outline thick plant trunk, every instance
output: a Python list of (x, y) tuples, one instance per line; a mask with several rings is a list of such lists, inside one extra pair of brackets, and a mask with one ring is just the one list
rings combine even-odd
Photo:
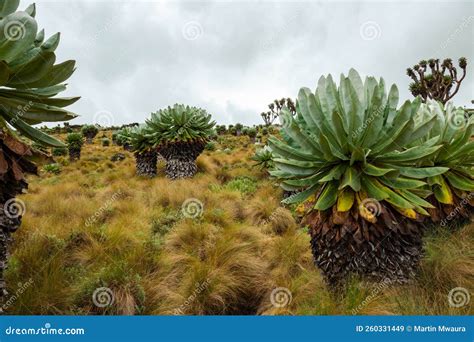
[(69, 148), (69, 160), (72, 162), (80, 159), (81, 153), (81, 148)]
[(453, 205), (449, 205), (438, 202), (432, 194), (427, 200), (436, 208), (431, 208), (427, 209), (430, 215), (427, 219), (425, 223), (426, 226), (431, 229), (436, 229), (440, 227), (449, 227), (449, 229), (454, 229), (459, 228), (470, 222), (474, 213), (474, 193), (466, 193), (463, 198), (459, 197), (455, 194), (453, 194)]
[[(8, 267), (9, 251), (9, 247), (12, 241), (11, 233), (16, 231), (20, 227), (21, 223), (21, 212), (14, 208), (15, 204), (14, 203), (15, 199), (11, 198), (5, 202), (0, 204), (0, 298), (8, 294), (6, 287), (6, 282), (4, 278), (4, 272)], [(1, 313), (1, 307), (0, 310)]]
[(165, 171), (168, 178), (173, 179), (186, 178), (190, 178), (194, 176), (197, 172), (197, 166), (195, 160), (189, 159), (168, 159), (166, 165), (166, 169)]
[(406, 283), (413, 278), (417, 270), (422, 253), (422, 227), (419, 223), (400, 216), (389, 207), (381, 203), (380, 210), (376, 223), (371, 223), (362, 218), (358, 213), (358, 208), (354, 208), (350, 211), (345, 213), (334, 213), (329, 210), (325, 212), (315, 212), (307, 216), (303, 222), (310, 225), (311, 245), (315, 263), (320, 268), (329, 284), (336, 286), (342, 284), (351, 276), (356, 276), (375, 281), (383, 281), (391, 283)]
[(158, 152), (165, 158), (166, 162), (166, 170), (165, 170), (167, 177), (171, 179), (188, 178), (193, 177), (197, 171), (196, 159), (203, 150), (206, 143), (205, 141), (196, 141), (192, 142), (185, 142), (171, 143), (160, 147)]
[(84, 134), (86, 139), (86, 143), (88, 144), (92, 144), (93, 142), (93, 140), (95, 136), (95, 134), (86, 134), (88, 133)]
[(7, 294), (4, 273), (8, 265), (8, 248), (11, 242), (11, 233), (15, 232), (20, 226), (22, 217), (25, 209), (23, 202), (14, 200), (16, 196), (26, 191), (28, 185), (24, 177), (24, 172), (33, 173), (37, 172), (36, 166), (24, 157), (32, 156), (31, 149), (25, 144), (5, 133), (0, 130), (0, 304), (5, 295)]
[(156, 151), (152, 150), (153, 151), (147, 151), (139, 153), (140, 152), (135, 152), (136, 168), (136, 174), (139, 176), (155, 177), (157, 174), (157, 155)]

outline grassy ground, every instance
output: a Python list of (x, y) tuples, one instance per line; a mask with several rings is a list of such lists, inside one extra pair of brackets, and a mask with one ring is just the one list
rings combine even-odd
[[(307, 232), (297, 226), (290, 211), (279, 206), (281, 191), (263, 173), (252, 167), (251, 157), (255, 148), (246, 138), (227, 137), (218, 142), (216, 151), (206, 151), (198, 159), (199, 173), (191, 180), (168, 181), (163, 175), (163, 164), (157, 179), (136, 178), (133, 155), (116, 146), (102, 147), (98, 137), (93, 145), (84, 145), (81, 161), (70, 164), (61, 156), (62, 172), (58, 175), (42, 172), (40, 177), (31, 177), (29, 193), (19, 198), (27, 204), (22, 228), (16, 233), (7, 278), (10, 296), (5, 309), (8, 314), (283, 314), (306, 315), (337, 314), (435, 314), (462, 315), (474, 313), (472, 302), (459, 308), (451, 307), (448, 301), (448, 292), (456, 286), (474, 290), (474, 225), (466, 226), (452, 235), (442, 231), (425, 239), (426, 254), (418, 278), (407, 286), (388, 286), (353, 280), (343, 293), (333, 293), (327, 288), (312, 261)], [(188, 219), (182, 212), (182, 205), (188, 199), (198, 199), (203, 205), (202, 216)], [(278, 287), (289, 289), (283, 295), (284, 307), (272, 305), (271, 294)], [(109, 157), (118, 152), (126, 153), (126, 160), (111, 162)], [(100, 287), (110, 288), (110, 292), (96, 296)], [(93, 293), (99, 303), (111, 303), (107, 306), (94, 305)]]

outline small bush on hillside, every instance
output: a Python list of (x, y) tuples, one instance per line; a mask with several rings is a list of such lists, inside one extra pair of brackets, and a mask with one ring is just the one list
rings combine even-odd
[(239, 177), (232, 180), (227, 183), (225, 187), (230, 190), (237, 191), (238, 191), (245, 195), (254, 193), (257, 189), (257, 185), (255, 181), (249, 177), (243, 176), (245, 177)]
[(76, 149), (80, 149), (84, 143), (83, 136), (81, 133), (69, 133), (66, 138), (66, 142), (69, 148)]
[[(141, 313), (144, 309), (145, 296), (145, 292), (141, 284), (142, 282), (140, 275), (132, 272), (128, 264), (124, 262), (115, 262), (105, 267), (101, 268), (95, 276), (84, 279), (83, 283), (79, 285), (79, 290), (74, 299), (76, 305), (85, 309), (85, 313), (102, 314), (132, 315)], [(103, 307), (96, 306), (91, 299), (101, 303), (101, 300), (110, 304)]]
[(63, 156), (67, 155), (67, 148), (57, 147), (52, 149), (52, 155), (55, 156)]
[(92, 139), (97, 135), (99, 131), (97, 126), (93, 125), (83, 125), (81, 129), (81, 133), (86, 137), (88, 143), (92, 143)]
[(61, 171), (60, 165), (56, 163), (52, 163), (54, 164), (48, 164), (43, 167), (43, 170), (48, 173), (57, 174), (59, 174)]
[(162, 236), (166, 235), (172, 228), (181, 218), (181, 216), (179, 212), (170, 212), (163, 216), (159, 217), (153, 218), (151, 223), (152, 233), (155, 234)]
[(205, 150), (210, 151), (215, 151), (216, 149), (216, 143), (213, 141), (209, 141), (205, 146)]

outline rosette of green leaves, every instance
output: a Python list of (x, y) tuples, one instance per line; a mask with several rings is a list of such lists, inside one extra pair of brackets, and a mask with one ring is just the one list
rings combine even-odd
[(283, 188), (289, 191), (304, 190), (286, 199), (285, 203), (296, 203), (304, 201), (314, 194), (315, 200), (314, 210), (326, 210), (335, 206), (338, 212), (350, 211), (355, 202), (359, 203), (368, 197), (388, 203), (397, 210), (408, 217), (415, 218), (417, 213), (428, 215), (426, 209), (433, 206), (425, 200), (426, 192), (420, 188), (425, 185), (424, 179), (444, 173), (449, 168), (436, 166), (428, 167), (418, 167), (417, 162), (432, 155), (441, 148), (437, 137), (412, 145), (416, 141), (427, 136), (437, 120), (433, 117), (415, 121), (415, 116), (421, 105), (419, 97), (412, 102), (406, 101), (398, 108), (399, 94), (396, 86), (392, 85), (387, 93), (383, 79), (377, 80), (373, 77), (366, 77), (364, 82), (355, 70), (351, 69), (348, 76), (342, 75), (338, 86), (330, 75), (320, 78), (315, 92), (303, 87), (299, 92), (297, 102), (297, 114), (294, 118), (287, 108), (283, 108), (280, 117), (283, 141), (271, 136), (268, 142), (274, 156), (275, 169), (269, 173), (280, 180)]
[(17, 11), (19, 0), (4, 0), (0, 5), (0, 127), (8, 130), (13, 127), (25, 136), (46, 146), (65, 146), (61, 142), (31, 126), (44, 122), (64, 121), (73, 119), (77, 115), (63, 108), (77, 101), (80, 97), (68, 97), (58, 98), (54, 96), (66, 89), (65, 81), (71, 76), (75, 69), (75, 61), (71, 60), (56, 64), (56, 58), (55, 51), (59, 44), (61, 34), (57, 33), (46, 40), (44, 30), (38, 31), (38, 25), (35, 19), (36, 11), (35, 4), (31, 5), (24, 11)]
[(474, 119), (468, 116), (466, 112), (463, 108), (457, 108), (450, 102), (444, 106), (439, 102), (430, 100), (419, 109), (417, 117), (417, 122), (422, 122), (432, 117), (436, 119), (433, 127), (426, 136), (416, 143), (424, 143), (435, 138), (436, 144), (442, 146), (439, 150), (432, 154), (429, 159), (421, 162), (425, 165), (448, 168), (448, 171), (440, 175), (434, 175), (428, 178), (427, 181), (431, 188), (437, 200), (442, 203), (452, 205), (454, 193), (461, 198), (470, 192), (474, 191), (474, 141), (472, 140), (474, 128)]
[(180, 142), (207, 142), (214, 133), (213, 127), (216, 125), (212, 118), (205, 110), (195, 107), (187, 106), (180, 104), (176, 104), (172, 107), (168, 107), (151, 114), (151, 118), (146, 121), (148, 128), (149, 135), (153, 144), (157, 146), (165, 144)]

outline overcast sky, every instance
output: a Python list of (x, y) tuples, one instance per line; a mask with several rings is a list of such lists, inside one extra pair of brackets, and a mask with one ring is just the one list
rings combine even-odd
[[(319, 75), (330, 73), (337, 76), (353, 67), (363, 75), (382, 76), (388, 84), (397, 83), (402, 98), (409, 98), (408, 85), (410, 80), (405, 73), (406, 68), (422, 59), (451, 57), (456, 60), (462, 56), (467, 56), (469, 73), (455, 99), (456, 105), (469, 105), (474, 96), (474, 2), (297, 2), (221, 2), (89, 1), (65, 1), (37, 0), (37, 19), (40, 27), (44, 27), (48, 36), (58, 31), (62, 33), (60, 46), (57, 50), (58, 60), (77, 59), (77, 70), (69, 81), (68, 95), (79, 95), (83, 98), (69, 108), (82, 116), (70, 123), (97, 123), (105, 125), (141, 122), (153, 111), (178, 102), (206, 108), (220, 124), (240, 123), (247, 124), (261, 123), (260, 114), (274, 98), (296, 97), (299, 88), (305, 86), (315, 89)], [(21, 10), (31, 1), (21, 0)]]

